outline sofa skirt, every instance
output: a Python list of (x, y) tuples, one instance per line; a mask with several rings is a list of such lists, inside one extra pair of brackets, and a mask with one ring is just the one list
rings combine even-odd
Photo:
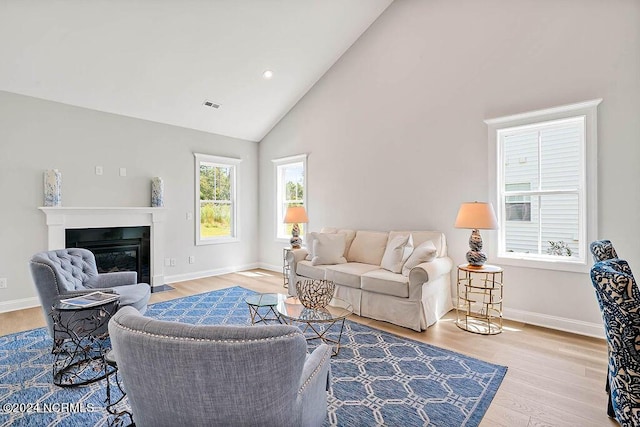
[(436, 322), (453, 308), (451, 295), (450, 276), (446, 274), (423, 285), (421, 300), (413, 300), (368, 292), (362, 292), (360, 315), (366, 317), (391, 323), (418, 331), (423, 331)]

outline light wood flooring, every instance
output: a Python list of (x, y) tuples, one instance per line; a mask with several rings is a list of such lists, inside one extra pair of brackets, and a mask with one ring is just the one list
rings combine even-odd
[[(482, 427), (499, 426), (574, 426), (587, 427), (615, 426), (618, 424), (606, 416), (607, 395), (604, 390), (607, 361), (606, 343), (601, 340), (514, 322), (505, 321), (504, 333), (492, 336), (482, 336), (460, 330), (454, 323), (455, 310), (427, 330), (420, 333), (383, 322), (352, 316), (353, 320), (409, 338), (452, 350), (487, 361), (507, 366), (508, 372), (481, 424)], [(284, 292), (282, 275), (265, 269), (242, 272), (172, 284), (175, 290), (152, 294), (151, 302), (159, 302), (237, 285), (261, 292)], [(42, 311), (39, 307), (0, 314), (0, 335), (27, 330), (45, 325)]]

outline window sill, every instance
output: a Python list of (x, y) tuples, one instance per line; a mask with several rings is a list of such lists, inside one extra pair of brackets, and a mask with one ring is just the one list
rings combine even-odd
[(236, 243), (240, 242), (241, 241), (237, 238), (218, 238), (220, 239), (204, 240), (197, 240), (196, 242), (196, 246), (215, 245), (219, 244)]
[(496, 260), (497, 264), (502, 265), (528, 268), (561, 271), (588, 274), (592, 265), (588, 265), (586, 262), (577, 260), (575, 261), (547, 260), (526, 258), (514, 256), (514, 257), (497, 256), (492, 258)]

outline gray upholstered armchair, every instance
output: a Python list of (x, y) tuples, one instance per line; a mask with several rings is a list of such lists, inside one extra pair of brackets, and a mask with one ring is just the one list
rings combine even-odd
[(194, 325), (150, 319), (129, 308), (123, 308), (109, 321), (109, 331), (114, 354), (132, 410), (135, 424), (140, 427), (185, 426), (321, 426), (327, 415), (327, 391), (329, 383), (331, 348), (323, 343), (308, 355), (306, 339), (297, 327), (288, 325), (240, 326)]
[(78, 248), (68, 248), (59, 250), (40, 252), (34, 255), (30, 261), (30, 269), (43, 309), (51, 337), (54, 338), (53, 327), (53, 320), (49, 314), (53, 304), (62, 297), (70, 297), (84, 294), (98, 290), (104, 292), (113, 292), (120, 295), (120, 307), (129, 305), (145, 313), (150, 295), (150, 285), (143, 283), (137, 284), (137, 273), (133, 272), (98, 273), (94, 256), (92, 252), (86, 249)]

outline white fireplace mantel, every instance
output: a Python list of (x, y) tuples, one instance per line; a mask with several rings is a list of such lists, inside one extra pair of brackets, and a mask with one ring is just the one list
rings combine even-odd
[(65, 248), (65, 229), (146, 226), (150, 226), (150, 241), (151, 251), (150, 258), (151, 280), (153, 286), (159, 286), (164, 284), (163, 264), (164, 252), (164, 232), (165, 208), (145, 207), (38, 207), (46, 216), (46, 223), (48, 227), (48, 250), (52, 250)]

